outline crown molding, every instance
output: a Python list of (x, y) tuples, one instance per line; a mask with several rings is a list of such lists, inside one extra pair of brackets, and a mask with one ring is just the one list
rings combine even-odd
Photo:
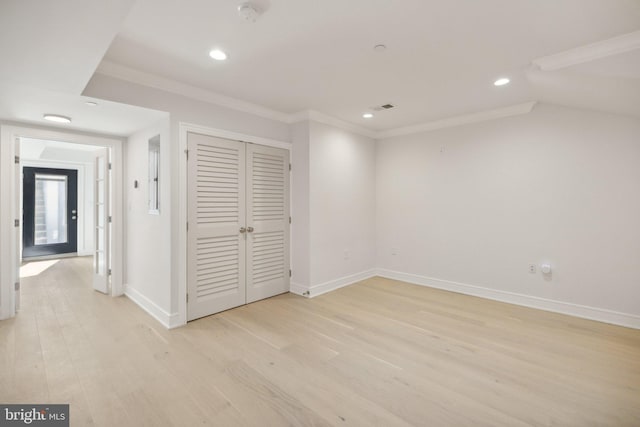
[(109, 61), (103, 60), (97, 68), (96, 73), (97, 73), (168, 92), (247, 113), (261, 117), (285, 123), (290, 123), (290, 115), (285, 113), (245, 101), (234, 98), (201, 88), (141, 71)]
[(525, 114), (531, 111), (536, 102), (529, 102), (515, 105), (504, 108), (479, 112), (471, 114), (451, 117), (436, 121), (382, 131), (374, 131), (314, 110), (306, 110), (291, 114), (284, 113), (255, 104), (220, 94), (201, 88), (141, 71), (109, 61), (105, 60), (97, 68), (96, 73), (183, 96), (284, 123), (291, 124), (303, 121), (313, 121), (336, 127), (357, 134), (374, 139), (381, 139), (441, 129), (521, 114)]
[(332, 126), (374, 139), (377, 137), (377, 132), (359, 126), (320, 112), (313, 110), (305, 110), (291, 115), (289, 116), (291, 124), (308, 120)]
[(588, 62), (602, 58), (631, 51), (640, 48), (640, 30), (612, 38), (597, 42), (536, 59), (531, 62), (544, 71), (552, 71)]
[(483, 111), (470, 114), (451, 117), (436, 121), (410, 126), (393, 129), (385, 131), (377, 132), (376, 139), (382, 139), (431, 131), (446, 128), (481, 122), (501, 118), (530, 113), (538, 101), (529, 102), (518, 104), (503, 108)]

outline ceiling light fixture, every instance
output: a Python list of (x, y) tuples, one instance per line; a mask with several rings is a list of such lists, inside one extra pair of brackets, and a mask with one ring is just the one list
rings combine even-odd
[(71, 118), (64, 116), (53, 114), (44, 114), (43, 117), (46, 120), (53, 122), (59, 123), (63, 123), (67, 124), (72, 122)]
[(219, 61), (223, 61), (227, 59), (227, 54), (223, 51), (219, 49), (214, 49), (209, 52), (209, 56), (214, 59)]
[(368, 119), (372, 118), (375, 116), (371, 113), (364, 113), (362, 116), (363, 118)]
[(506, 78), (498, 78), (494, 83), (495, 86), (503, 86), (509, 83), (510, 81), (510, 79)]
[(373, 51), (380, 53), (386, 51), (387, 48), (386, 45), (382, 44), (377, 44), (379, 45), (375, 45), (373, 49), (375, 50)]
[(91, 101), (86, 101), (85, 103), (87, 106), (94, 107), (98, 105), (97, 102)]

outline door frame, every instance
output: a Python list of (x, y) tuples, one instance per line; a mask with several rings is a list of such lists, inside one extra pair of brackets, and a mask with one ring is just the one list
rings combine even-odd
[(78, 175), (78, 213), (79, 217), (77, 242), (78, 246), (77, 251), (78, 256), (88, 256), (92, 255), (92, 250), (86, 246), (85, 242), (86, 238), (86, 216), (92, 213), (87, 211), (86, 206), (87, 203), (85, 194), (87, 190), (86, 182), (87, 176), (90, 172), (87, 168), (87, 163), (77, 162), (72, 161), (70, 162), (55, 160), (25, 160), (21, 158), (21, 170), (25, 167), (32, 167), (55, 168), (76, 170)]
[[(111, 193), (112, 207), (112, 256), (111, 260), (112, 276), (111, 296), (123, 295), (123, 243), (124, 239), (123, 190), (123, 139), (112, 136), (104, 136), (44, 127), (30, 126), (26, 124), (0, 124), (0, 194), (11, 199), (11, 203), (0, 204), (0, 261), (0, 320), (16, 316), (16, 285), (19, 281), (19, 273), (15, 267), (22, 260), (17, 239), (22, 233), (22, 218), (16, 218), (15, 212), (21, 212), (21, 205), (19, 208), (21, 184), (15, 176), (15, 157), (19, 154), (16, 142), (19, 138), (30, 138), (65, 142), (109, 148), (112, 166), (112, 189)], [(17, 234), (14, 219), (21, 219)]]
[[(187, 321), (187, 258), (188, 254), (187, 249), (188, 245), (187, 224), (188, 181), (187, 176), (187, 143), (188, 133), (196, 133), (209, 136), (284, 149), (289, 151), (289, 158), (291, 163), (292, 143), (240, 133), (183, 122), (179, 122), (178, 126), (179, 136), (178, 151), (180, 155), (178, 175), (179, 194), (177, 219), (178, 241), (177, 252), (178, 266), (178, 308), (176, 325), (169, 325), (173, 327), (186, 325)], [(292, 174), (290, 174), (289, 196), (291, 201), (291, 184)], [(289, 253), (291, 259), (291, 249)]]

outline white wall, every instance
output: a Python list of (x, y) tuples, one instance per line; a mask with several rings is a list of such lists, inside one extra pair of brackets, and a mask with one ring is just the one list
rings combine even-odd
[(376, 202), (375, 182), (376, 164), (376, 145), (373, 139), (331, 126), (312, 121), (309, 124), (310, 139), (309, 150), (309, 218), (310, 276), (311, 296), (373, 275), (375, 266), (376, 228), (375, 216)]
[(165, 158), (171, 159), (169, 181), (171, 185), (170, 198), (166, 199), (165, 210), (168, 202), (171, 207), (171, 226), (164, 233), (170, 233), (170, 239), (164, 242), (165, 248), (171, 251), (171, 280), (170, 313), (172, 325), (180, 324), (179, 317), (179, 304), (185, 304), (180, 295), (180, 283), (187, 279), (180, 274), (180, 263), (185, 255), (181, 248), (186, 223), (181, 223), (180, 214), (182, 208), (180, 203), (187, 182), (181, 182), (179, 171), (185, 155), (179, 141), (179, 123), (186, 123), (219, 129), (281, 141), (288, 142), (290, 137), (290, 130), (288, 124), (260, 117), (247, 113), (230, 109), (150, 87), (129, 82), (97, 73), (92, 77), (83, 94), (87, 96), (164, 111), (170, 113), (170, 130), (169, 147), (162, 147)]
[(310, 232), (309, 177), (309, 144), (310, 136), (309, 132), (310, 124), (306, 121), (293, 124), (291, 130), (292, 151), (291, 156), (292, 167), (291, 178), (291, 212), (292, 216), (291, 235), (291, 262), (292, 270), (291, 287), (294, 292), (301, 294), (308, 290), (310, 286)]
[[(542, 104), (527, 115), (379, 141), (377, 156), (377, 262), (382, 274), (449, 289), (606, 320), (614, 319), (616, 315), (603, 310), (639, 316), (640, 310), (640, 120)], [(551, 262), (554, 271), (550, 277), (528, 273), (528, 263)], [(627, 318), (619, 322), (634, 323)], [(598, 308), (575, 307), (570, 304)]]
[[(153, 125), (130, 136), (125, 147), (125, 247), (125, 293), (167, 325), (171, 315), (171, 214), (170, 131), (169, 117)], [(160, 214), (149, 214), (148, 173), (148, 140), (160, 134)], [(134, 181), (138, 181), (138, 188), (134, 188)]]

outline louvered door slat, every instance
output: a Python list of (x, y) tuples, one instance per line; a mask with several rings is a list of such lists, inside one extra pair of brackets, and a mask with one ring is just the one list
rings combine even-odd
[(245, 272), (246, 268), (245, 236), (238, 231), (246, 225), (246, 173), (245, 144), (203, 135), (188, 133), (189, 160), (188, 177), (188, 220), (190, 225), (188, 235), (188, 321), (244, 304), (246, 300)]
[(288, 215), (289, 173), (288, 169), (289, 159), (289, 152), (282, 149), (253, 145), (247, 147), (247, 221), (255, 230), (247, 236), (247, 302), (251, 302), (289, 291), (289, 228)]

